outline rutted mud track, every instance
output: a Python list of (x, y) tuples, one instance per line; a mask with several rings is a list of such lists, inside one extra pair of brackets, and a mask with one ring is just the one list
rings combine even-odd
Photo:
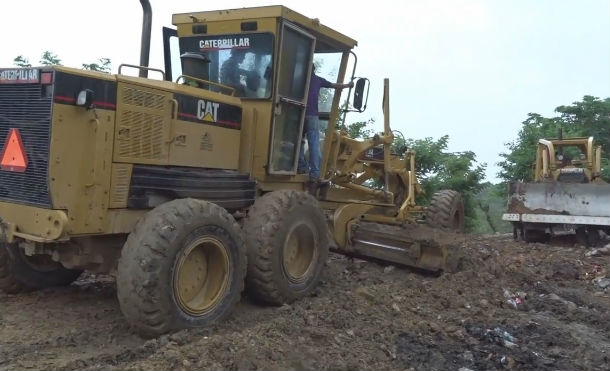
[(313, 296), (289, 306), (275, 308), (259, 306), (245, 298), (228, 321), (211, 328), (183, 331), (151, 340), (142, 339), (132, 331), (120, 313), (113, 278), (104, 276), (85, 276), (71, 286), (12, 296), (0, 294), (0, 370), (29, 369), (222, 369), (239, 370), (262, 369), (302, 370), (309, 369), (351, 370), (360, 369), (431, 370), (500, 370), (504, 369), (541, 370), (606, 370), (610, 368), (610, 290), (599, 277), (610, 276), (610, 256), (585, 257), (588, 248), (573, 246), (572, 241), (557, 241), (552, 245), (514, 243), (509, 237), (473, 237), (462, 248), (466, 256), (461, 272), (434, 277), (418, 274), (408, 270), (332, 255), (325, 270), (322, 284)]

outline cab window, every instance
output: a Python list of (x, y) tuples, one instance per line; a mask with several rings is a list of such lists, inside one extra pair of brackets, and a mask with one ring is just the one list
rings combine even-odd
[[(182, 58), (182, 74), (232, 87), (235, 91), (235, 96), (256, 99), (269, 98), (272, 92), (273, 60), (273, 35), (269, 33), (255, 33), (251, 34), (211, 35), (180, 38), (180, 51)], [(187, 58), (196, 60), (192, 67), (186, 68), (185, 62)], [(219, 91), (218, 87), (211, 85), (199, 87), (210, 90)]]

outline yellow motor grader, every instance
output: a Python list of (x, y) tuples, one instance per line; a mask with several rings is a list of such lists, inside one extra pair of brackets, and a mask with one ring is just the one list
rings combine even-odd
[[(460, 230), (463, 224), (463, 206), (460, 194), (446, 189), (434, 195), (430, 207), (417, 206), (415, 196), (420, 192), (415, 171), (415, 152), (392, 150), (393, 136), (389, 123), (389, 81), (384, 84), (384, 131), (366, 140), (355, 140), (339, 129), (337, 121), (349, 111), (362, 111), (368, 96), (366, 79), (359, 79), (349, 93), (350, 109), (340, 109), (341, 94), (331, 94), (329, 109), (320, 111), (323, 182), (312, 182), (297, 170), (308, 90), (314, 58), (336, 60), (336, 82), (345, 82), (349, 63), (354, 66), (348, 78), (354, 81), (356, 41), (320, 23), (282, 6), (173, 14), (174, 28), (163, 28), (165, 69), (148, 67), (152, 12), (148, 0), (141, 0), (144, 14), (140, 64), (119, 66), (117, 75), (60, 67), (14, 68), (0, 69), (0, 137), (5, 141), (0, 158), (0, 289), (8, 293), (71, 284), (83, 270), (116, 274), (118, 301), (127, 320), (144, 334), (154, 335), (177, 329), (210, 324), (227, 315), (246, 287), (249, 295), (259, 301), (279, 306), (309, 294), (317, 283), (330, 249), (355, 257), (370, 258), (437, 272), (456, 266), (439, 229)], [(236, 74), (227, 79), (230, 64)], [(138, 71), (139, 77), (126, 74), (128, 70)]]

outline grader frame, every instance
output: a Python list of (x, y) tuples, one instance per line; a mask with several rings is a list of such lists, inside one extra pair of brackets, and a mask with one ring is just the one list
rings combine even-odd
[[(434, 240), (442, 231), (423, 225), (460, 230), (463, 224), (463, 206), (459, 193), (447, 190), (437, 193), (429, 207), (418, 206), (414, 197), (421, 192), (415, 172), (415, 152), (392, 153), (393, 133), (390, 127), (389, 80), (384, 81), (384, 131), (366, 140), (355, 140), (337, 128), (341, 95), (333, 95), (323, 147), (321, 171), (329, 186), (311, 188), (308, 177), (295, 172), (301, 144), (309, 78), (315, 52), (340, 54), (337, 81), (342, 83), (356, 41), (312, 19), (281, 6), (176, 14), (172, 17), (176, 30), (164, 29), (165, 71), (148, 67), (152, 10), (147, 0), (141, 0), (144, 12), (140, 65), (121, 65), (117, 76), (59, 67), (1, 70), (0, 99), (21, 95), (23, 88), (35, 89), (40, 97), (22, 104), (36, 104), (43, 116), (35, 117), (0, 107), (0, 134), (21, 133), (22, 155), (32, 160), (24, 169), (3, 165), (0, 175), (0, 217), (1, 221), (0, 288), (7, 292), (69, 284), (84, 270), (117, 274), (118, 298), (126, 318), (143, 333), (154, 335), (180, 328), (205, 325), (223, 318), (239, 299), (245, 283), (249, 293), (260, 301), (279, 305), (308, 295), (317, 283), (330, 246), (340, 253), (390, 262), (438, 272), (455, 266), (447, 245)], [(251, 57), (239, 65), (244, 71), (236, 87), (222, 81), (221, 59), (229, 60), (237, 49), (246, 49)], [(178, 38), (182, 71), (174, 82), (170, 40)], [(36, 132), (28, 123), (36, 119), (49, 128)], [(123, 75), (124, 68), (138, 68), (140, 77)], [(159, 72), (164, 80), (148, 80), (148, 71)], [(355, 95), (362, 96), (365, 84), (358, 82)]]

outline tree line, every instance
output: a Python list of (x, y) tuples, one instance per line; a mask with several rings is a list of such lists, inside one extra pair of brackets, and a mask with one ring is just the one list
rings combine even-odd
[[(85, 63), (81, 64), (81, 68), (85, 70), (97, 71), (99, 72), (110, 73), (111, 69), (111, 60), (108, 58), (100, 58), (96, 61), (91, 63)], [(39, 64), (43, 66), (62, 65), (61, 60), (58, 55), (50, 51), (44, 51), (39, 60)], [(32, 65), (27, 57), (22, 56), (24, 55), (20, 55), (15, 57), (13, 61), (14, 65), (18, 67), (32, 67)]]

